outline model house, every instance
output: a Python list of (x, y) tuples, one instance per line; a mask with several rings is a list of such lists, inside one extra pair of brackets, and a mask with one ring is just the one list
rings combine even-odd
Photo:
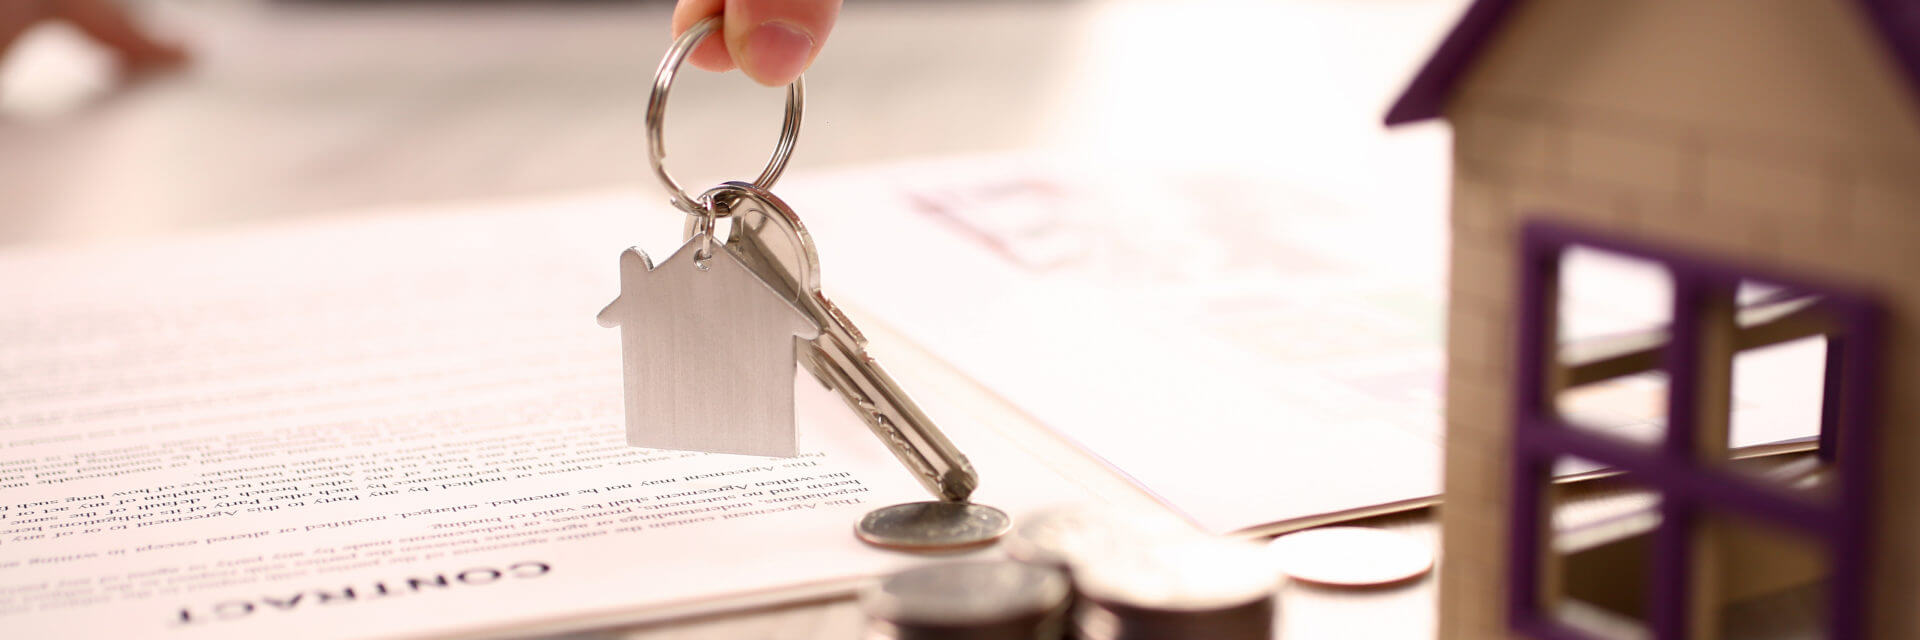
[[(1389, 125), (1444, 118), (1454, 131), (1445, 504), (1441, 624), (1443, 638), (1730, 638), (1741, 619), (1801, 605), (1812, 638), (1920, 638), (1920, 500), (1920, 327), (1920, 1), (1877, 0), (1477, 0), (1386, 116)], [(1735, 354), (1801, 338), (1824, 342), (1824, 368), (1807, 377), (1822, 395), (1818, 468), (1789, 476), (1749, 471), (1726, 459)], [(1562, 336), (1562, 263), (1575, 250), (1594, 251), (1655, 267), (1671, 281), (1670, 320), (1658, 328), (1606, 344), (1579, 344)], [(1640, 517), (1642, 549), (1618, 563), (1604, 588), (1573, 559), (1579, 536), (1556, 525), (1552, 469), (1568, 460), (1598, 463), (1657, 500)], [(1661, 430), (1651, 439), (1623, 438), (1562, 414), (1564, 394), (1626, 376), (1650, 377), (1663, 384)]]

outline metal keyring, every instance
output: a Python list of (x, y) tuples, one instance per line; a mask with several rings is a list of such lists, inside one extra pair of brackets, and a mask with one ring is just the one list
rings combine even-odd
[[(703, 19), (693, 25), (675, 40), (658, 68), (647, 109), (646, 122), (651, 167), (668, 191), (674, 206), (695, 216), (711, 216), (711, 212), (701, 203), (687, 194), (680, 185), (667, 171), (664, 165), (665, 154), (663, 125), (666, 102), (675, 74), (683, 61), (702, 40), (719, 28), (720, 20), (717, 16)], [(751, 184), (762, 190), (769, 189), (777, 180), (783, 171), (795, 145), (802, 117), (804, 86), (802, 77), (797, 77), (787, 87), (785, 113), (779, 140), (766, 168)]]

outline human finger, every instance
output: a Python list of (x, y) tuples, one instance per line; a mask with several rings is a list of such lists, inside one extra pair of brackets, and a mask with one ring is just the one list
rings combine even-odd
[(31, 27), (48, 17), (49, 13), (45, 3), (38, 0), (0, 0), (0, 59), (4, 59), (6, 53), (17, 38)]
[(832, 28), (841, 6), (841, 0), (724, 0), (723, 28), (727, 50), (732, 60), (753, 80), (767, 86), (779, 86), (791, 82), (801, 74), (817, 54)]
[(121, 5), (110, 0), (51, 0), (47, 3), (52, 12), (115, 53), (127, 71), (136, 73), (171, 68), (185, 64), (189, 57), (185, 49), (179, 45), (161, 40), (136, 23)]
[[(677, 38), (695, 23), (704, 18), (722, 14), (725, 0), (680, 0), (676, 5), (672, 18), (671, 29), (673, 36)], [(688, 60), (697, 67), (711, 71), (721, 72), (733, 69), (735, 65), (722, 38), (710, 37), (699, 44), (689, 56)]]

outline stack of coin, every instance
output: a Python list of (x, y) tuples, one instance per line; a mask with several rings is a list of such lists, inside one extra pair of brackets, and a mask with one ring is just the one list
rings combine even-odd
[(1026, 518), (1007, 535), (1003, 545), (1009, 557), (1019, 561), (1071, 571), (1072, 566), (1083, 557), (1105, 557), (1118, 550), (1141, 547), (1204, 535), (1190, 524), (1172, 517), (1125, 514), (1108, 508), (1076, 505), (1041, 510)]
[(1069, 589), (1067, 577), (1057, 569), (1008, 561), (940, 563), (906, 570), (882, 579), (861, 592), (860, 603), (869, 618), (868, 640), (1053, 640), (1060, 638)]
[(1207, 638), (1215, 640), (1269, 640), (1274, 632), (1275, 596), (1283, 580), (1262, 547), (1245, 541), (1193, 537), (1137, 548), (1115, 549), (1074, 559), (1074, 579), (1081, 596), (1074, 613), (1074, 624), (1081, 640), (1134, 640), (1170, 638)]

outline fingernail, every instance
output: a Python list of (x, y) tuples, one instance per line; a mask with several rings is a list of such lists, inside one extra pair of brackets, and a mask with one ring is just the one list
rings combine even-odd
[(745, 50), (746, 60), (742, 66), (754, 80), (770, 86), (777, 86), (789, 83), (801, 74), (813, 49), (814, 41), (810, 35), (788, 24), (778, 21), (769, 21), (756, 26), (748, 35)]

